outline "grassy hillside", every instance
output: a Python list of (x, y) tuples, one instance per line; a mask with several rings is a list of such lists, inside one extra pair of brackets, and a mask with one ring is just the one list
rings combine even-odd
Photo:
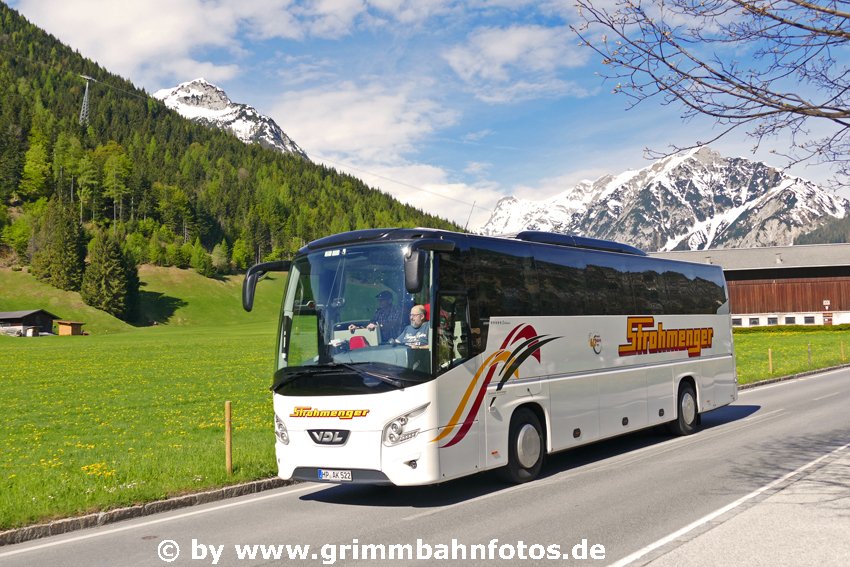
[(143, 265), (139, 273), (141, 282), (139, 314), (131, 325), (84, 304), (78, 293), (59, 290), (37, 280), (29, 273), (0, 268), (0, 311), (44, 309), (62, 318), (86, 322), (84, 329), (91, 334), (106, 334), (137, 331), (154, 325), (205, 327), (240, 324), (265, 324), (272, 325), (277, 316), (280, 301), (282, 297), (285, 274), (272, 274), (258, 284), (254, 310), (249, 314), (241, 308), (241, 294), (242, 276), (230, 276), (219, 279), (205, 278), (194, 271)]
[(276, 320), (285, 282), (285, 274), (271, 274), (259, 283), (252, 312), (248, 313), (243, 310), (241, 300), (243, 276), (229, 276), (219, 279), (206, 278), (191, 270), (142, 265), (139, 272), (142, 285), (140, 289), (140, 313), (135, 323), (144, 327), (153, 323), (181, 326), (212, 326), (269, 322)]
[(0, 311), (10, 311), (43, 309), (61, 318), (85, 322), (84, 330), (98, 334), (122, 332), (133, 330), (132, 326), (104, 312), (86, 305), (82, 301), (78, 293), (63, 291), (39, 281), (30, 274), (26, 272), (0, 268)]

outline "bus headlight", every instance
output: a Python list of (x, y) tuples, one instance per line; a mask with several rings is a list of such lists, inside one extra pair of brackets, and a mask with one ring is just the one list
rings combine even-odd
[(394, 446), (414, 438), (419, 433), (419, 428), (412, 428), (409, 422), (424, 413), (430, 402), (407, 413), (397, 417), (391, 421), (384, 427), (383, 434), (383, 443), (387, 446)]
[(275, 434), (278, 440), (284, 445), (288, 445), (289, 441), (289, 438), (287, 430), (283, 422), (275, 412)]

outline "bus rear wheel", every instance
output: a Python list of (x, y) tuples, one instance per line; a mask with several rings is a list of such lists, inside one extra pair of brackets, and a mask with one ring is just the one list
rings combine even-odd
[(677, 400), (677, 419), (668, 424), (668, 428), (673, 434), (682, 436), (689, 435), (695, 432), (698, 424), (699, 418), (696, 394), (692, 385), (686, 381), (680, 384)]
[(530, 481), (537, 477), (542, 467), (545, 449), (542, 427), (536, 413), (526, 408), (520, 408), (512, 415), (509, 431), (508, 464), (502, 470), (502, 475), (505, 480), (512, 483), (522, 483)]

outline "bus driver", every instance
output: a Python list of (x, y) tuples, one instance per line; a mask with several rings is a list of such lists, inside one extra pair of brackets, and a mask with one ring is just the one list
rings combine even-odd
[[(379, 327), (381, 341), (385, 343), (391, 342), (400, 330), (402, 326), (402, 313), (401, 306), (394, 305), (393, 300), (393, 296), (390, 291), (384, 290), (379, 293), (375, 296), (378, 306), (371, 320), (365, 327), (371, 331)], [(349, 327), (349, 331), (353, 333), (358, 327), (352, 323)]]

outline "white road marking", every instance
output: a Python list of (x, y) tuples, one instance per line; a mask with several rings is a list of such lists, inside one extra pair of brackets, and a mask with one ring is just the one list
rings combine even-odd
[(810, 375), (803, 377), (792, 379), (783, 380), (772, 384), (739, 390), (739, 396), (755, 392), (762, 392), (770, 389), (795, 383), (799, 383), (807, 381), (811, 379), (825, 377), (842, 372), (847, 372), (849, 368), (839, 368), (834, 370), (826, 371), (822, 373)]
[(282, 492), (277, 492), (243, 500), (235, 501), (224, 504), (167, 517), (152, 519), (145, 522), (135, 523), (92, 533), (84, 534), (57, 541), (52, 541), (24, 548), (4, 552), (0, 552), (0, 558), (76, 542), (104, 536), (185, 518), (204, 514), (220, 510), (254, 503), (260, 501), (279, 497), (312, 489), (318, 489), (326, 486), (314, 483)]
[(790, 478), (808, 469), (822, 461), (848, 448), (850, 444), (847, 444), (804, 465), (795, 470), (748, 494), (729, 504), (662, 538), (629, 555), (610, 565), (610, 567), (624, 567), (641, 558), (651, 552), (706, 524), (752, 499), (784, 482)]
[(813, 401), (818, 401), (832, 397), (839, 395), (842, 392), (836, 392), (831, 394), (830, 394), (816, 398), (813, 399)]

